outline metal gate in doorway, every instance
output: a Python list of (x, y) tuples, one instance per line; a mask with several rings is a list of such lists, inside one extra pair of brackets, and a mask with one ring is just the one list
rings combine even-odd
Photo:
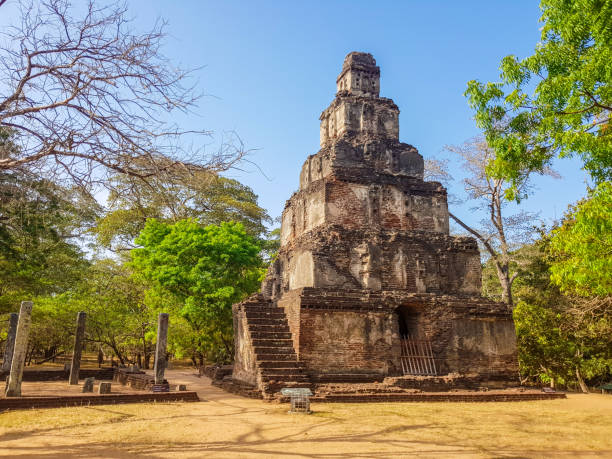
[(437, 372), (431, 344), (430, 340), (414, 338), (410, 336), (403, 336), (401, 339), (401, 353), (400, 357), (402, 369), (404, 375), (417, 375), (436, 376)]

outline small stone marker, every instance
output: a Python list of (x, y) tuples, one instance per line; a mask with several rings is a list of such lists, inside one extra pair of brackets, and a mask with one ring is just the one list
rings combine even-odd
[(17, 397), (21, 396), (21, 385), (27, 350), (28, 338), (31, 321), (31, 315), (33, 304), (31, 301), (23, 301), (21, 305), (16, 333), (10, 373), (7, 379), (6, 394), (7, 397)]
[(9, 324), (8, 329), (7, 340), (5, 346), (3, 362), (0, 372), (10, 372), (12, 359), (13, 354), (18, 322), (19, 315), (16, 313), (11, 313), (9, 317)]
[(111, 393), (111, 382), (100, 382), (98, 389), (98, 394), (107, 394)]
[(70, 369), (69, 384), (72, 385), (77, 385), (79, 377), (80, 365), (85, 328), (86, 313), (81, 311), (77, 316), (77, 321), (72, 361)]
[(93, 392), (94, 387), (94, 383), (95, 379), (94, 377), (88, 377), (90, 378), (86, 378), (84, 382), (82, 392), (85, 393), (89, 392)]
[(169, 315), (166, 313), (160, 313), (158, 317), (158, 323), (157, 338), (155, 360), (154, 366), (155, 380), (155, 385), (163, 384), (165, 380), (164, 376), (166, 365), (166, 355), (167, 341), (168, 321)]

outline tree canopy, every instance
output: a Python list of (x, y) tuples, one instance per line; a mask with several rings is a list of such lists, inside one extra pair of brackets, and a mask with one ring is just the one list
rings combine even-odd
[(550, 246), (550, 250), (554, 258), (551, 264), (551, 280), (565, 292), (582, 296), (607, 296), (612, 295), (612, 182), (604, 182), (591, 192), (590, 196), (571, 208), (560, 226), (553, 231)]
[(132, 250), (132, 267), (152, 285), (147, 293), (149, 301), (169, 307), (175, 305), (178, 313), (187, 320), (196, 336), (200, 352), (207, 353), (224, 351), (227, 358), (231, 358), (233, 349), (232, 318), (232, 305), (258, 289), (263, 273), (263, 265), (260, 255), (260, 247), (254, 238), (246, 233), (242, 224), (233, 222), (204, 226), (192, 219), (185, 219), (170, 225), (151, 218), (135, 242), (143, 247)]
[(542, 0), (540, 4), (543, 24), (541, 38), (532, 56), (521, 59), (511, 55), (501, 61), (501, 81), (485, 83), (474, 80), (469, 82), (465, 93), (476, 113), (476, 123), (484, 130), (487, 140), (497, 154), (489, 166), (490, 175), (509, 179), (513, 184), (506, 196), (520, 200), (518, 186), (525, 171), (542, 171), (555, 157), (580, 156), (586, 169), (597, 183), (612, 180), (612, 131), (609, 126), (612, 115), (612, 14), (612, 2), (604, 0)]
[(226, 221), (236, 221), (242, 223), (246, 231), (251, 235), (258, 238), (263, 237), (266, 231), (264, 224), (270, 221), (268, 214), (257, 202), (258, 196), (248, 187), (235, 180), (220, 176), (208, 171), (200, 171), (195, 173), (167, 174), (151, 178), (147, 183), (118, 174), (112, 177), (107, 212), (98, 220), (94, 231), (99, 242), (115, 251), (130, 249), (136, 246), (134, 242), (148, 219), (155, 218), (159, 221), (173, 223), (186, 218), (196, 219), (203, 224), (219, 224)]

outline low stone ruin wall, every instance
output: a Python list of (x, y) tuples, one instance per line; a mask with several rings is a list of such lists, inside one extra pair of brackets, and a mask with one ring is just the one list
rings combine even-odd
[(157, 393), (149, 392), (140, 394), (118, 394), (96, 395), (63, 396), (57, 397), (12, 397), (0, 399), (0, 412), (4, 411), (20, 409), (41, 408), (52, 408), (74, 406), (103, 405), (127, 403), (166, 402), (197, 402), (199, 399), (196, 392), (181, 391), (183, 392), (175, 392)]
[[(25, 369), (23, 373), (23, 381), (33, 382), (50, 381), (68, 380), (70, 371), (62, 369)], [(80, 369), (79, 374), (80, 379), (91, 377), (95, 378), (97, 380), (112, 380), (115, 369), (111, 367), (106, 367), (98, 369)], [(0, 373), (0, 380), (5, 381), (9, 373)]]
[(227, 376), (232, 375), (233, 369), (233, 365), (209, 365), (204, 367), (202, 374), (208, 377), (214, 381), (219, 381), (223, 380)]
[(140, 371), (131, 371), (127, 369), (119, 368), (115, 370), (112, 380), (126, 386), (139, 390), (151, 390), (155, 382), (155, 377), (144, 372)]
[(425, 392), (445, 392), (453, 390), (478, 390), (495, 389), (508, 387), (508, 379), (499, 380), (489, 379), (485, 375), (479, 374), (469, 374), (467, 375), (454, 373), (442, 376), (409, 376), (391, 377), (385, 378), (383, 384), (388, 386), (406, 389), (416, 389)]

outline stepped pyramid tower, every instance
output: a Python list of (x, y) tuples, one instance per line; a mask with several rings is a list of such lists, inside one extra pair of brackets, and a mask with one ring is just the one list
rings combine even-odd
[(261, 292), (234, 307), (235, 360), (232, 380), (251, 385), (268, 395), (285, 386), (310, 386), (325, 382), (363, 382), (380, 380), (388, 376), (429, 377), (458, 373), (491, 386), (517, 381), (516, 339), (512, 317), (506, 305), (481, 298), (481, 260), (475, 239), (449, 235), (447, 192), (440, 183), (423, 181), (424, 160), (415, 147), (399, 141), (399, 109), (391, 99), (380, 97), (380, 70), (371, 54), (353, 52), (347, 55), (337, 80), (337, 96), (321, 114), (320, 151), (306, 159), (300, 174), (300, 188), (287, 202), (282, 216), (281, 248), (263, 283)]

